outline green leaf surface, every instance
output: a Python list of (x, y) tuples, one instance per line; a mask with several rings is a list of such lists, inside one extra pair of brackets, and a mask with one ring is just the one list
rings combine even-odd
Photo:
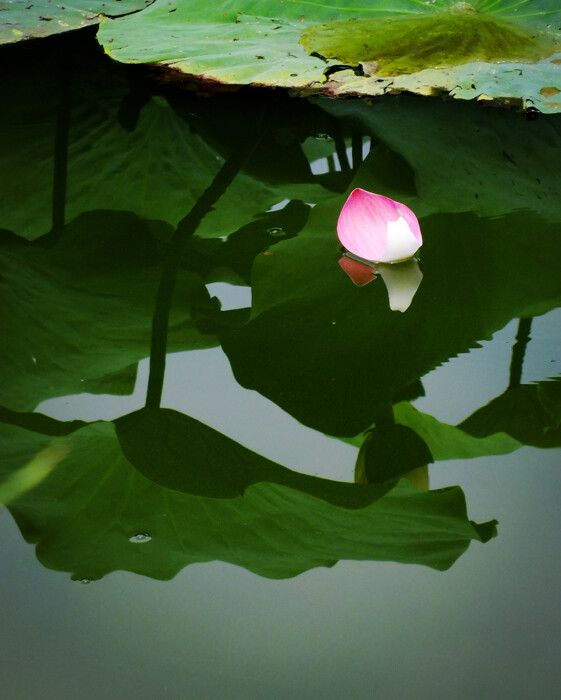
[[(464, 496), (459, 486), (426, 493), (402, 479), (391, 491), (377, 487), (329, 482), (334, 492), (357, 494), (359, 507), (333, 506), (321, 497), (325, 480), (309, 477), (318, 494), (265, 481), (248, 486), (243, 496), (227, 499), (198, 497), (163, 487), (142, 476), (123, 456), (112, 423), (97, 423), (85, 427), (64, 439), (69, 454), (44, 481), (9, 505), (26, 541), (37, 544), (37, 556), (46, 567), (70, 572), (76, 580), (96, 580), (115, 570), (126, 570), (159, 579), (170, 579), (184, 567), (195, 562), (221, 560), (244, 567), (257, 574), (273, 578), (287, 578), (318, 566), (333, 566), (339, 559), (399, 561), (446, 569), (463, 553), (472, 539), (486, 541), (495, 534), (495, 521), (478, 525), (467, 520)], [(50, 438), (15, 427), (3, 427), (4, 457), (0, 470), (1, 480), (27, 462), (50, 442)], [(148, 535), (141, 544), (130, 540), (137, 534)], [(182, 454), (186, 461), (198, 457), (196, 452)]]
[[(529, 122), (518, 114), (502, 110), (482, 110), (476, 105), (420, 99), (409, 96), (402, 96), (391, 99), (370, 102), (359, 100), (314, 100), (324, 110), (365, 134), (370, 134), (377, 144), (358, 173), (353, 184), (373, 191), (381, 192), (407, 204), (420, 216), (435, 212), (451, 212), (472, 211), (483, 217), (495, 217), (521, 210), (536, 211), (549, 221), (561, 222), (561, 181), (559, 177), (559, 163), (561, 159), (561, 119), (554, 117)], [(412, 187), (402, 187), (409, 180), (414, 183)]]
[(483, 437), (474, 437), (458, 427), (444, 423), (431, 416), (420, 411), (407, 402), (402, 402), (394, 406), (394, 410), (396, 422), (410, 427), (427, 443), (436, 461), (455, 459), (468, 459), (492, 455), (508, 454), (521, 447), (523, 443), (504, 433), (497, 433)]
[(7, 504), (16, 499), (23, 494), (37, 486), (55, 469), (66, 454), (66, 450), (62, 444), (50, 445), (41, 450), (37, 455), (19, 469), (9, 475), (5, 480), (0, 482), (0, 504)]
[[(66, 159), (65, 215), (68, 222), (83, 212), (98, 209), (127, 210), (145, 218), (161, 220), (175, 226), (188, 212), (234, 149), (256, 137), (257, 125), (267, 100), (233, 99), (227, 103), (197, 100), (191, 96), (175, 97), (172, 104), (164, 96), (154, 95), (151, 86), (136, 83), (122, 66), (118, 69), (89, 45), (75, 40), (65, 55), (65, 62), (74, 69), (74, 78), (63, 70), (51, 46), (37, 47), (32, 53), (19, 46), (9, 54), (1, 82), (7, 100), (0, 114), (0, 184), (3, 194), (0, 204), (0, 226), (31, 240), (50, 230), (53, 216), (52, 198), (57, 162)], [(241, 172), (223, 197), (219, 206), (204, 218), (197, 235), (221, 238), (237, 230), (281, 201), (291, 198), (314, 202), (332, 195), (319, 178), (313, 177), (297, 138), (291, 135), (290, 124), (307, 122), (295, 108), (288, 122), (286, 101), (270, 106), (279, 119), (265, 135), (257, 155), (248, 165), (251, 171)], [(57, 153), (56, 142), (57, 124), (68, 119), (67, 149)], [(221, 136), (211, 144), (205, 139), (217, 131), (217, 116), (222, 120), (227, 110), (227, 125), (220, 125)], [(316, 111), (324, 121), (335, 121), (316, 107), (307, 106), (307, 118)], [(37, 88), (30, 92), (27, 81), (29, 70), (36, 74)], [(311, 118), (309, 128), (315, 128)]]
[(446, 66), (462, 64), (480, 60), (488, 63), (518, 60), (522, 58), (534, 62), (555, 53), (560, 48), (550, 35), (525, 32), (515, 24), (499, 21), (478, 13), (473, 9), (456, 9), (463, 4), (456, 4), (450, 11), (427, 15), (368, 20), (340, 21), (311, 26), (303, 32), (301, 41), (309, 53), (317, 52), (327, 58), (336, 59), (342, 63), (351, 64), (376, 62), (375, 73), (380, 76), (391, 76), (414, 73), (424, 69), (427, 65)]
[[(130, 369), (149, 354), (151, 325), (155, 296), (162, 266), (158, 243), (147, 224), (129, 212), (101, 212), (85, 213), (67, 226), (62, 237), (53, 248), (45, 248), (38, 244), (27, 244), (0, 246), (0, 323), (3, 338), (2, 361), (0, 365), (1, 404), (17, 410), (30, 410), (46, 398), (91, 390), (129, 393), (134, 387), (135, 372)], [(199, 275), (183, 271), (178, 281), (176, 302), (171, 317), (169, 350), (203, 348), (217, 344), (213, 336), (202, 336), (196, 328), (190, 311), (208, 302), (208, 294)], [(123, 387), (123, 369), (127, 379)]]
[(534, 108), (545, 114), (559, 114), (561, 110), (561, 52), (557, 53), (533, 63), (512, 62), (497, 64), (491, 64), (478, 61), (454, 67), (428, 68), (410, 75), (402, 75), (373, 82), (356, 76), (351, 70), (338, 74), (335, 84), (329, 86), (328, 95), (339, 97), (346, 97), (359, 95), (375, 97), (385, 94), (397, 94), (401, 92), (408, 92), (428, 96), (444, 93), (455, 99), (470, 100), (476, 99), (487, 103), (495, 101), (500, 104), (511, 105), (521, 108)]
[(154, 0), (72, 0), (63, 3), (46, 0), (1, 0), (0, 5), (0, 44), (6, 44), (33, 38), (45, 37), (99, 23), (102, 14), (106, 16), (115, 17), (139, 11), (151, 4)]
[(302, 491), (323, 499), (337, 506), (351, 508), (363, 507), (384, 494), (388, 487), (366, 490), (358, 490), (352, 485), (312, 477), (292, 471), (255, 453), (199, 421), (174, 410), (145, 408), (115, 420), (120, 445), (126, 458), (145, 476), (161, 486), (188, 494), (213, 498), (229, 499), (242, 495), (250, 485), (264, 481), (275, 483)]
[(215, 498), (234, 498), (242, 495), (251, 481), (252, 471), (267, 470), (272, 463), (189, 416), (167, 409), (143, 409), (116, 421), (117, 433), (123, 454), (143, 475), (164, 487), (194, 495)]
[[(303, 423), (330, 435), (353, 436), (370, 426), (377, 408), (437, 365), (489, 338), (512, 318), (539, 314), (560, 305), (557, 261), (561, 253), (558, 225), (547, 225), (535, 215), (522, 213), (491, 220), (482, 220), (470, 214), (435, 215), (421, 219), (424, 241), (421, 263), (424, 278), (410, 308), (403, 314), (389, 310), (386, 287), (380, 278), (365, 287), (355, 287), (338, 265), (339, 247), (335, 232), (337, 217), (343, 203), (343, 196), (338, 203), (318, 204), (299, 237), (279, 244), (271, 256), (257, 259), (253, 272), (253, 302), (251, 322), (239, 330), (221, 333), (221, 341), (241, 385), (259, 391)], [(529, 230), (540, 232), (540, 246), (527, 236)], [(267, 364), (258, 359), (267, 356)]]
[(558, 61), (561, 57), (560, 23), (561, 11), (555, 0), (476, 0), (472, 3), (443, 0), (425, 3), (418, 0), (359, 0), (350, 4), (335, 1), (318, 3), (300, 1), (254, 0), (241, 4), (229, 1), (210, 8), (200, 0), (188, 2), (158, 0), (143, 12), (120, 19), (103, 21), (97, 37), (111, 57), (123, 62), (157, 64), (194, 77), (209, 84), (279, 86), (332, 95), (379, 95), (403, 90), (428, 95), (442, 90), (459, 99), (514, 99), (549, 113), (561, 110), (561, 101), (547, 91), (560, 90)]
[[(505, 433), (497, 433), (483, 437), (476, 437), (465, 432), (458, 427), (445, 423), (430, 415), (420, 411), (406, 400), (393, 405), (394, 418), (397, 424), (411, 428), (427, 445), (435, 461), (469, 459), (493, 455), (507, 454), (523, 447), (522, 443)], [(364, 433), (350, 438), (343, 438), (344, 442), (359, 448), (363, 445), (365, 438)]]

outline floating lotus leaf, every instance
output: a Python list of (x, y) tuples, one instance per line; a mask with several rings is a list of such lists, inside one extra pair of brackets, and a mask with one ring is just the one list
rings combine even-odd
[(561, 89), (561, 10), (554, 0), (523, 0), (514, 4), (506, 0), (475, 0), (471, 3), (440, 0), (424, 3), (413, 0), (356, 0), (351, 6), (331, 0), (318, 5), (301, 1), (255, 0), (242, 3), (227, 1), (211, 7), (201, 0), (188, 2), (157, 0), (144, 11), (116, 20), (103, 20), (97, 37), (113, 59), (129, 63), (148, 63), (170, 68), (215, 86), (246, 84), (295, 88), (306, 93), (325, 93), (333, 96), (354, 95), (378, 95), (400, 91), (428, 94), (444, 91), (459, 99), (514, 100), (548, 113), (561, 110), (561, 100), (556, 99)]
[(25, 0), (3, 0), (0, 4), (0, 44), (12, 43), (26, 39), (44, 37), (98, 23), (102, 14), (113, 17), (138, 11), (151, 4), (152, 0), (71, 0), (63, 4), (46, 0), (33, 1)]
[(371, 63), (376, 61), (376, 74), (383, 76), (391, 76), (414, 73), (427, 67), (427, 62), (433, 65), (446, 66), (461, 64), (479, 60), (494, 62), (498, 60), (516, 60), (523, 56), (530, 60), (538, 60), (556, 51), (555, 40), (548, 34), (539, 35), (528, 33), (513, 23), (500, 21), (478, 13), (466, 3), (458, 3), (450, 11), (410, 17), (391, 18), (333, 22), (308, 28), (302, 35), (302, 43), (309, 51), (350, 64), (363, 63), (367, 70), (374, 67)]

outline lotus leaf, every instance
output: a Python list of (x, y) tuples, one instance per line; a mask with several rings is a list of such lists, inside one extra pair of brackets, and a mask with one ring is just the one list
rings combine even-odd
[(555, 0), (475, 0), (471, 3), (448, 0), (357, 0), (352, 3), (331, 0), (318, 4), (301, 1), (255, 0), (241, 3), (229, 1), (210, 7), (202, 0), (187, 2), (160, 0), (138, 14), (114, 20), (104, 18), (97, 36), (113, 59), (130, 63), (149, 63), (191, 76), (208, 85), (250, 85), (291, 87), (306, 94), (323, 93), (333, 96), (354, 95), (377, 95), (406, 91), (428, 95), (445, 91), (455, 98), (509, 100), (547, 112), (561, 111), (557, 90), (561, 90), (561, 56), (560, 29), (561, 10)]

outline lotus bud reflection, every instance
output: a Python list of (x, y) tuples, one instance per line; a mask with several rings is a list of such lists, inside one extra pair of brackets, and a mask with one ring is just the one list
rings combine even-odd
[[(404, 474), (402, 478), (406, 479), (422, 490), (429, 490), (430, 486), (430, 481), (428, 465), (418, 467)], [(362, 484), (369, 484), (363, 463), (357, 462), (354, 473), (355, 483)]]
[(422, 281), (423, 275), (416, 260), (410, 260), (398, 265), (381, 264), (376, 267), (376, 271), (383, 279), (388, 291), (390, 310), (405, 312), (408, 309)]
[(363, 286), (371, 282), (379, 275), (385, 283), (388, 293), (390, 309), (403, 312), (408, 309), (421, 283), (423, 276), (417, 261), (413, 259), (397, 264), (390, 264), (384, 263), (376, 264), (358, 260), (346, 254), (339, 259), (339, 264), (357, 286)]
[(345, 254), (339, 260), (339, 264), (352, 280), (356, 286), (362, 287), (376, 279), (375, 269), (375, 265), (366, 263), (351, 257)]
[(337, 232), (339, 239), (346, 250), (361, 259), (372, 262), (395, 263), (411, 258), (422, 245), (422, 237), (417, 217), (408, 207), (389, 198), (357, 188), (352, 191), (341, 211), (337, 224)]
[[(401, 478), (407, 479), (418, 487), (425, 490), (429, 490), (429, 479), (428, 464), (432, 463), (434, 459), (428, 446), (422, 438), (409, 427), (398, 424), (391, 424), (384, 427), (375, 427), (369, 431), (367, 436), (360, 448), (355, 467), (355, 483), (384, 483)], [(390, 408), (390, 416), (393, 421), (393, 409)]]

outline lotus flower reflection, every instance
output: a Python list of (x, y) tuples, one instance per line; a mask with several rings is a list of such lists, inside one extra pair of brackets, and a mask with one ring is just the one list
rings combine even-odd
[(422, 244), (422, 237), (417, 217), (408, 207), (389, 198), (357, 188), (352, 191), (342, 209), (337, 224), (337, 233), (340, 241), (348, 252), (366, 261), (374, 262), (395, 263), (411, 258)]
[(387, 288), (390, 308), (391, 310), (405, 312), (410, 306), (423, 278), (423, 276), (416, 259), (410, 259), (398, 264), (374, 263), (360, 261), (346, 253), (339, 259), (339, 264), (357, 286), (362, 287), (376, 279), (378, 275), (382, 278)]

